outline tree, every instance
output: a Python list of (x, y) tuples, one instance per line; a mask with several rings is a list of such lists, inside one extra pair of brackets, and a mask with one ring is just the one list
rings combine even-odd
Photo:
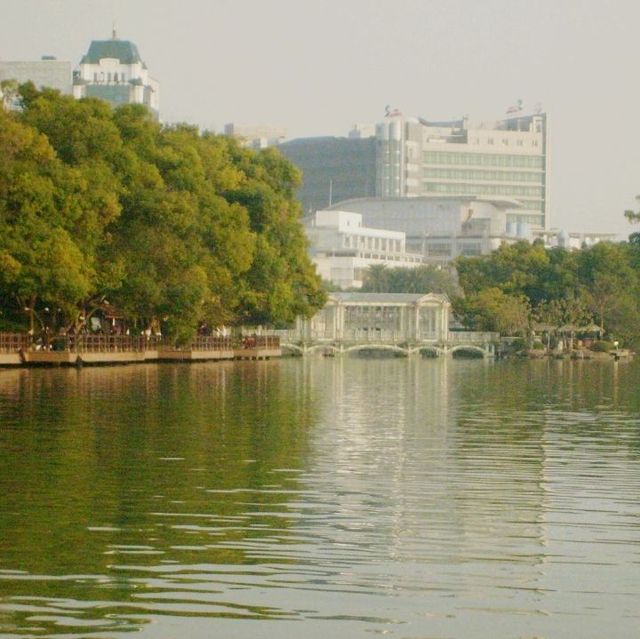
[(75, 100), (51, 90), (38, 91), (31, 83), (19, 87), (16, 96), (22, 110), (0, 116), (0, 302), (5, 320), (28, 308), (32, 328), (42, 308), (54, 307), (58, 323), (76, 327), (109, 300), (132, 325), (145, 328), (162, 324), (172, 337), (185, 341), (203, 321), (210, 325), (242, 322), (287, 323), (299, 315), (310, 315), (325, 302), (325, 293), (309, 257), (294, 193), (300, 173), (275, 150), (258, 153), (240, 148), (235, 141), (184, 125), (161, 127), (141, 105), (127, 105), (115, 110), (97, 99)]
[(369, 267), (365, 273), (362, 290), (366, 292), (405, 293), (425, 294), (430, 293), (446, 294), (451, 297), (458, 293), (459, 288), (453, 274), (448, 270), (429, 265), (421, 265), (414, 268), (388, 268), (383, 264), (374, 264)]
[(456, 316), (463, 324), (473, 330), (486, 331), (496, 331), (502, 334), (527, 336), (531, 318), (531, 308), (527, 299), (523, 296), (509, 295), (497, 288), (487, 288), (475, 294), (471, 294), (465, 298), (459, 297), (454, 300), (453, 309)]

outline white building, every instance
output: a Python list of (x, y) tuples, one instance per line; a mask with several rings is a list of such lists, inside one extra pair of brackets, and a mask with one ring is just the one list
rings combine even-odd
[(336, 210), (318, 210), (304, 226), (310, 242), (310, 255), (321, 277), (342, 288), (361, 288), (365, 273), (370, 265), (381, 264), (391, 267), (413, 268), (424, 263), (423, 256), (406, 251), (406, 238), (404, 232), (363, 226), (362, 222), (363, 216), (358, 213)]
[(406, 294), (335, 292), (329, 294), (326, 305), (310, 320), (298, 319), (297, 330), (300, 335), (313, 341), (398, 342), (447, 342), (449, 333), (449, 320), (450, 302), (445, 295), (429, 293), (425, 295), (417, 294)]
[(72, 80), (71, 65), (69, 61), (58, 60), (52, 56), (43, 56), (41, 60), (31, 61), (6, 61), (0, 60), (0, 82), (8, 80), (15, 80), (19, 85), (31, 81), (39, 90), (46, 87), (55, 89), (64, 94), (72, 94)]
[(362, 223), (373, 227), (390, 229), (405, 233), (406, 250), (421, 255), (425, 263), (444, 264), (460, 256), (473, 256), (490, 254), (504, 243), (512, 243), (523, 240), (532, 241), (540, 238), (547, 248), (560, 247), (568, 249), (578, 249), (602, 241), (615, 239), (615, 233), (601, 233), (569, 232), (558, 229), (541, 229), (533, 227), (525, 222), (515, 222), (510, 218), (511, 212), (520, 210), (521, 202), (507, 198), (482, 198), (458, 196), (440, 197), (386, 198), (359, 198), (340, 202), (329, 210), (356, 213), (362, 216)]
[(496, 249), (505, 241), (512, 242), (523, 239), (533, 239), (529, 224), (508, 221), (509, 211), (520, 210), (520, 202), (506, 198), (496, 199), (451, 196), (447, 197), (381, 198), (360, 198), (337, 203), (334, 208), (360, 214), (365, 225), (404, 232), (407, 250), (421, 255), (425, 263), (444, 264), (461, 255), (467, 256), (484, 255)]
[(117, 39), (115, 30), (112, 39), (92, 42), (87, 53), (82, 59), (78, 69), (74, 74), (73, 93), (76, 98), (91, 97), (101, 98), (115, 107), (125, 104), (142, 104), (148, 107), (155, 117), (159, 118), (159, 83), (150, 76), (146, 65), (142, 60), (135, 44), (129, 41)]
[(524, 222), (541, 229), (549, 226), (548, 151), (547, 119), (544, 113), (526, 115), (518, 108), (504, 120), (487, 123), (472, 123), (466, 118), (455, 121), (438, 122), (403, 116), (397, 112), (392, 113), (376, 127), (377, 150), (376, 154), (377, 196), (389, 198), (449, 195), (517, 199), (521, 206), (507, 211), (507, 220), (515, 223)]

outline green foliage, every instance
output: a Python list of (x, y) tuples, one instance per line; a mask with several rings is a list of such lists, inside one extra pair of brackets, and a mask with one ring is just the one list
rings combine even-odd
[[(522, 309), (517, 314), (518, 300), (529, 305), (534, 324), (544, 325), (546, 331), (575, 330), (596, 324), (604, 332), (617, 336), (628, 342), (640, 343), (640, 249), (640, 244), (631, 242), (618, 244), (603, 242), (582, 250), (546, 249), (540, 244), (520, 242), (509, 246), (505, 245), (490, 255), (471, 258), (458, 258), (456, 265), (465, 298), (454, 300), (454, 309), (463, 323), (469, 327), (505, 325), (505, 315), (518, 316)], [(519, 325), (518, 331), (524, 330), (525, 322), (506, 321), (506, 325)], [(512, 309), (506, 304), (505, 297), (512, 299)]]
[(362, 288), (362, 292), (399, 293), (412, 293), (419, 294), (436, 293), (445, 294), (451, 297), (459, 293), (459, 289), (455, 277), (450, 271), (429, 265), (424, 265), (413, 268), (388, 268), (383, 264), (369, 266), (365, 274)]
[(526, 297), (519, 295), (507, 294), (498, 288), (494, 287), (482, 290), (477, 293), (454, 299), (453, 304), (454, 313), (463, 324), (473, 330), (484, 331), (496, 331), (506, 335), (526, 335), (530, 326), (531, 312), (530, 305)]
[(287, 323), (299, 315), (311, 315), (326, 300), (324, 291), (307, 254), (298, 205), (293, 195), (300, 178), (296, 169), (274, 150), (257, 153), (240, 148), (233, 140), (199, 132), (190, 126), (160, 127), (143, 107), (128, 105), (113, 111), (106, 103), (92, 99), (78, 101), (51, 90), (38, 91), (30, 84), (19, 87), (16, 95), (23, 108), (19, 113), (0, 113), (0, 308), (5, 318), (22, 316), (33, 329), (43, 323), (44, 309), (53, 308), (57, 326), (76, 327), (106, 299), (137, 328), (161, 326), (178, 340), (187, 340), (202, 321), (213, 327), (225, 323)]
[(614, 349), (614, 346), (612, 342), (604, 341), (596, 341), (591, 344), (590, 349), (595, 352), (604, 352), (606, 353)]

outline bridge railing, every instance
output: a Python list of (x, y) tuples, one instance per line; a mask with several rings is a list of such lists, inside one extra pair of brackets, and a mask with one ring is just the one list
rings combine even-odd
[(499, 333), (494, 332), (464, 331), (449, 331), (448, 336), (448, 343), (455, 345), (471, 344), (474, 345), (485, 344), (499, 341)]

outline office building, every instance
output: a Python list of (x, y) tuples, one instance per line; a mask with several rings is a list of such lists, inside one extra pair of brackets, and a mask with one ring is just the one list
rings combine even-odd
[(388, 112), (384, 120), (373, 128), (364, 124), (354, 125), (347, 139), (334, 137), (295, 139), (280, 145), (281, 152), (303, 171), (303, 184), (298, 193), (306, 212), (312, 212), (343, 200), (367, 197), (398, 198), (457, 196), (517, 201), (517, 205), (507, 211), (507, 220), (515, 224), (525, 223), (536, 229), (549, 229), (549, 164), (547, 115), (543, 113), (525, 114), (520, 105), (501, 121), (472, 123), (468, 118), (442, 122), (404, 116), (396, 110)]
[(470, 196), (516, 200), (522, 205), (507, 211), (507, 220), (514, 223), (526, 223), (535, 228), (545, 229), (549, 227), (548, 150), (547, 117), (543, 112), (525, 116), (519, 106), (504, 120), (487, 123), (472, 123), (467, 117), (460, 120), (442, 122), (406, 117), (397, 112), (387, 116), (376, 128), (377, 154), (376, 176), (376, 196), (384, 198), (435, 196)]
[(112, 40), (97, 40), (92, 42), (87, 53), (82, 59), (78, 69), (74, 74), (73, 93), (76, 98), (93, 97), (103, 99), (115, 107), (125, 104), (142, 104), (148, 107), (154, 117), (159, 118), (159, 83), (150, 76), (146, 65), (143, 61), (135, 44), (129, 41), (118, 39), (114, 30)]
[(343, 200), (361, 197), (373, 197), (376, 193), (376, 142), (374, 137), (359, 138), (328, 137), (294, 139), (279, 145), (279, 151), (302, 171), (302, 184), (297, 194), (306, 213), (312, 213)]

